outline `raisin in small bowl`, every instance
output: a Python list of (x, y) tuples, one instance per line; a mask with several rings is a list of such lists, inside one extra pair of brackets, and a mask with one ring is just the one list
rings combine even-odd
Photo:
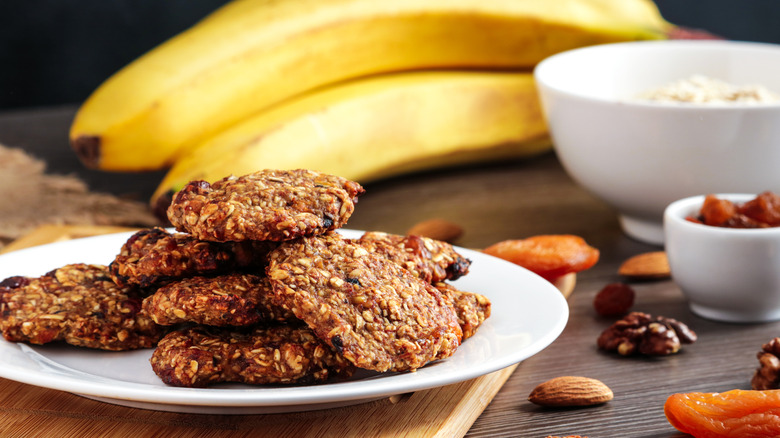
[(780, 196), (769, 193), (759, 194), (718, 194), (685, 198), (671, 203), (664, 211), (665, 248), (671, 269), (672, 277), (688, 300), (692, 312), (709, 319), (729, 322), (752, 323), (780, 320), (780, 225)]

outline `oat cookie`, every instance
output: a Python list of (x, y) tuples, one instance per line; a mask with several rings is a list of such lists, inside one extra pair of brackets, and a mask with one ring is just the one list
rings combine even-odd
[(358, 367), (382, 372), (414, 370), (433, 360), (450, 356), (460, 344), (462, 333), (453, 308), (435, 287), (378, 254), (369, 253), (363, 246), (336, 233), (304, 238), (282, 244), (269, 254), (268, 272), (278, 304), (289, 309), (300, 319), (307, 323), (316, 334)]
[(354, 370), (354, 366), (321, 341), (306, 327), (279, 326), (240, 331), (199, 326), (172, 332), (160, 341), (150, 360), (154, 372), (168, 385), (188, 387), (201, 387), (220, 382), (240, 382), (250, 384), (305, 384), (323, 382), (334, 376), (349, 377)]
[(473, 336), (481, 325), (491, 315), (491, 303), (488, 298), (480, 294), (459, 290), (449, 283), (441, 282), (433, 284), (452, 305), (458, 318), (458, 322), (463, 332), (463, 340), (467, 339)]
[(197, 275), (210, 275), (247, 267), (263, 268), (266, 262), (267, 253), (277, 245), (273, 242), (261, 242), (255, 241), (222, 243), (202, 241), (187, 234), (170, 233), (164, 229), (156, 227), (139, 231), (131, 236), (123, 245), (119, 253), (109, 266), (111, 275), (115, 282), (122, 286), (134, 284), (143, 287), (160, 284), (185, 277)]
[(471, 261), (457, 253), (449, 243), (420, 236), (404, 236), (378, 232), (365, 232), (358, 241), (370, 252), (379, 254), (397, 263), (417, 276), (429, 282), (438, 282), (446, 280), (454, 280), (467, 274), (470, 266)]
[(342, 227), (351, 215), (358, 196), (365, 191), (358, 183), (339, 177), (302, 169), (294, 170), (265, 170), (239, 177), (228, 177), (211, 184), (204, 181), (192, 181), (176, 194), (168, 210), (168, 217), (177, 230), (190, 233), (199, 239), (213, 241), (274, 240), (279, 241), (318, 234)]
[(64, 341), (72, 345), (107, 350), (123, 350), (152, 347), (164, 333), (164, 329), (156, 324), (141, 308), (142, 298), (136, 288), (119, 288), (110, 278), (107, 267), (99, 265), (73, 264), (64, 266), (38, 278), (13, 277), (4, 281), (0, 287), (0, 328), (6, 340), (13, 342), (28, 342), (34, 344), (44, 344), (56, 341)]
[(143, 309), (160, 325), (171, 325), (187, 322), (216, 326), (246, 326), (261, 323), (295, 321), (294, 315), (282, 308), (274, 305), (270, 302), (271, 288), (267, 278), (249, 274), (231, 273), (213, 277), (196, 276), (187, 278), (165, 285), (143, 301)]

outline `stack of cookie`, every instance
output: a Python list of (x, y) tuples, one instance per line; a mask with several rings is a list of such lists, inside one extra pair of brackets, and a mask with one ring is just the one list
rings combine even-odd
[(147, 296), (133, 314), (152, 320), (167, 333), (159, 341), (150, 361), (155, 372), (165, 383), (177, 386), (201, 387), (222, 381), (261, 384), (313, 383), (350, 375), (358, 368), (380, 372), (412, 371), (432, 361), (447, 358), (474, 332), (490, 313), (490, 302), (481, 295), (459, 291), (446, 282), (467, 274), (470, 262), (446, 243), (418, 236), (397, 236), (373, 231), (351, 240), (334, 231), (348, 222), (363, 187), (343, 178), (305, 170), (267, 170), (240, 177), (230, 177), (211, 184), (201, 181), (191, 182), (175, 196), (167, 214), (178, 233), (156, 228), (136, 232), (125, 244), (107, 270), (117, 288), (140, 291)]

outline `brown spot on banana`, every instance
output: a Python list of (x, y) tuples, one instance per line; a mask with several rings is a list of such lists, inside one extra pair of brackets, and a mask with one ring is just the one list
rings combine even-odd
[(89, 135), (82, 135), (73, 139), (71, 143), (72, 148), (85, 166), (92, 169), (98, 168), (101, 154), (101, 139), (99, 136)]

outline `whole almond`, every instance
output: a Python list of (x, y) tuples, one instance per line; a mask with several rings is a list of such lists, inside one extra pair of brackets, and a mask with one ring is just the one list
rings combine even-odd
[(596, 405), (605, 403), (613, 399), (613, 394), (612, 390), (599, 380), (585, 377), (573, 376), (562, 376), (547, 381), (537, 386), (531, 393), (528, 398), (529, 401), (537, 405), (554, 407), (585, 406)]
[(636, 255), (626, 260), (620, 267), (618, 271), (619, 275), (633, 279), (642, 280), (658, 280), (670, 278), (671, 274), (670, 268), (666, 253), (663, 251), (655, 251)]
[(462, 235), (463, 231), (463, 228), (452, 222), (442, 219), (436, 218), (420, 222), (411, 227), (407, 232), (408, 235), (416, 235), (431, 238), (436, 240), (445, 241), (450, 243)]

